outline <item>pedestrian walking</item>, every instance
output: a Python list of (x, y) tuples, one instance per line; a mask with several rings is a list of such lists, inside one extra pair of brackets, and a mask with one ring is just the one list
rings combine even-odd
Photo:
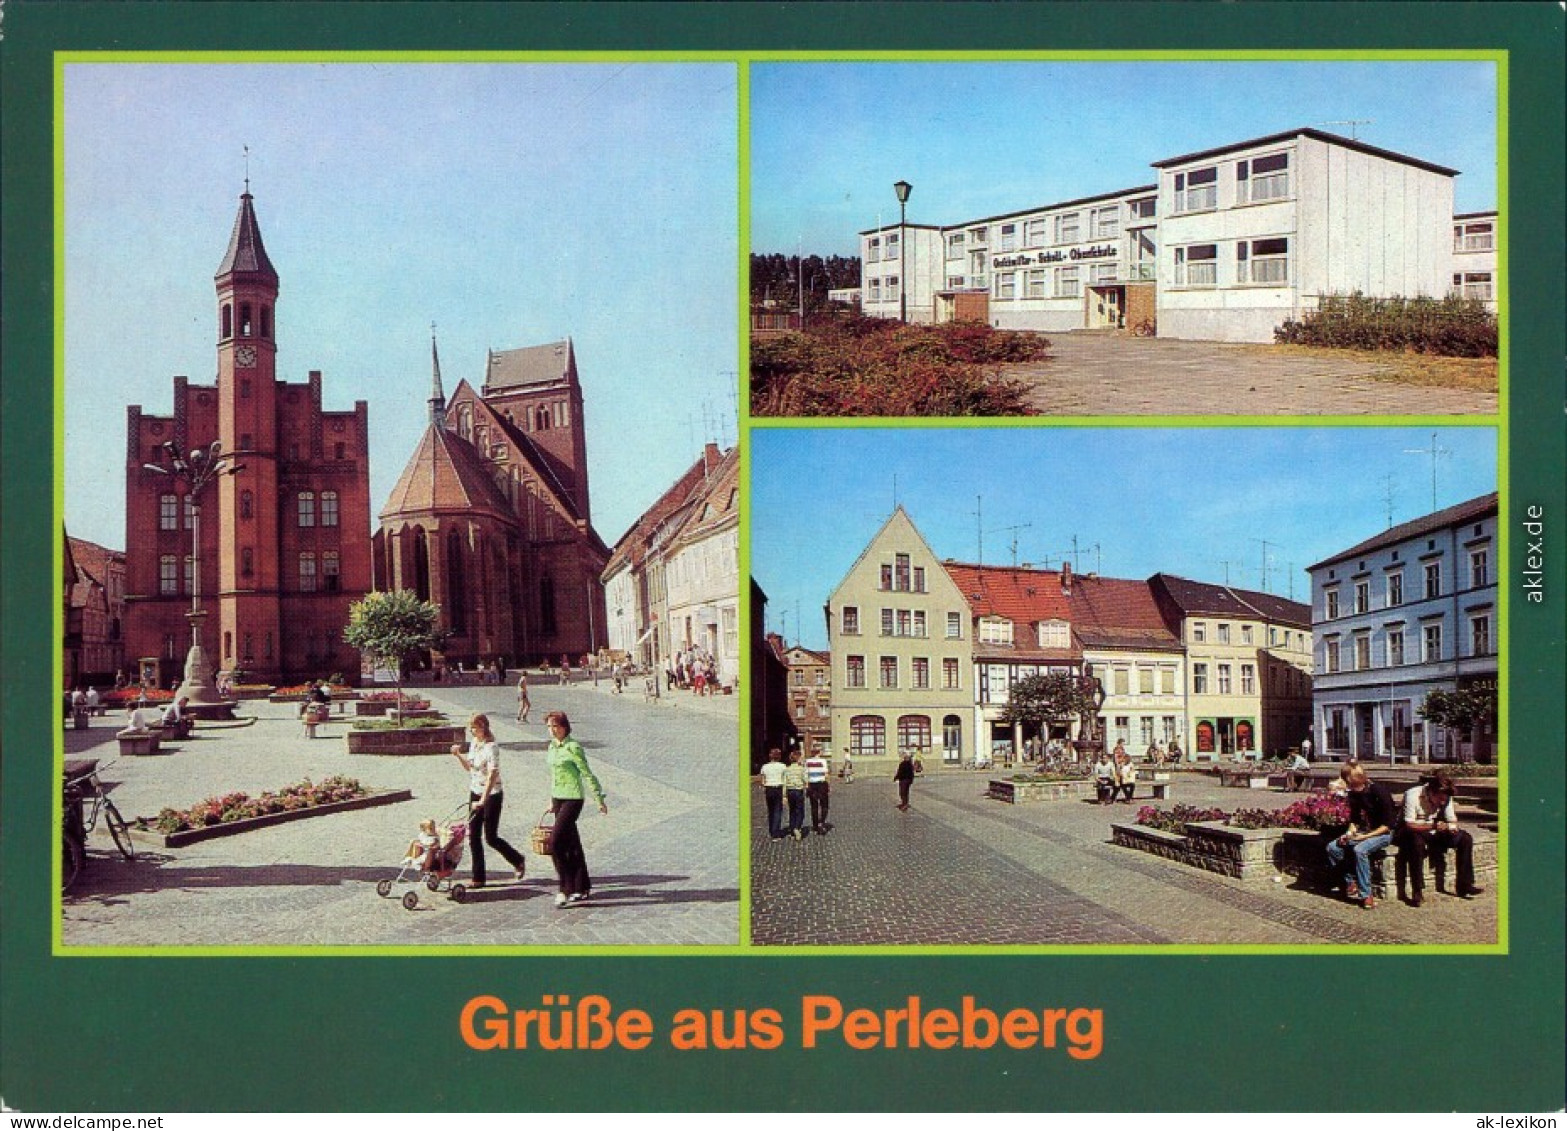
[(466, 754), (462, 745), (454, 744), (450, 751), (469, 774), (470, 808), (468, 840), (472, 857), (472, 888), (482, 888), (486, 885), (485, 844), (495, 849), (514, 870), (516, 879), (520, 881), (524, 876), (525, 860), (499, 833), (499, 823), (504, 799), (498, 748), (487, 715), (475, 714), (468, 725), (469, 738)]
[(762, 778), (767, 815), (769, 835), (772, 840), (783, 839), (786, 835), (784, 825), (784, 792), (786, 772), (782, 751), (777, 747), (771, 747), (768, 753), (768, 761), (762, 765), (760, 773)]
[(789, 818), (789, 833), (797, 841), (802, 840), (804, 819), (807, 779), (805, 770), (801, 762), (801, 753), (797, 750), (790, 753), (784, 776), (784, 784), (787, 801)]
[(529, 714), (531, 710), (531, 702), (528, 685), (526, 671), (522, 669), (519, 673), (519, 677), (516, 687), (516, 693), (518, 705), (516, 719), (520, 723), (527, 723)]
[(830, 798), (830, 766), (827, 760), (817, 751), (803, 762), (807, 780), (807, 794), (811, 812), (812, 830), (818, 834), (824, 834), (829, 830), (828, 817)]
[(910, 807), (910, 791), (916, 774), (922, 771), (922, 766), (912, 750), (906, 748), (900, 751), (900, 760), (894, 774), (894, 780), (897, 786), (899, 802), (896, 807), (899, 811), (907, 811)]
[(546, 757), (551, 776), (551, 803), (554, 816), (554, 842), (552, 856), (559, 884), (554, 906), (558, 908), (585, 902), (591, 894), (592, 882), (577, 826), (584, 803), (584, 784), (596, 798), (600, 814), (607, 816), (609, 811), (602, 786), (590, 767), (580, 742), (571, 737), (571, 723), (564, 712), (554, 711), (546, 715), (546, 724), (552, 734)]

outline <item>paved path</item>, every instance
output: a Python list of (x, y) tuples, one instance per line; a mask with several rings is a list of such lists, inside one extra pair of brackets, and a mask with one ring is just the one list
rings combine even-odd
[[(895, 812), (892, 782), (862, 779), (832, 789), (831, 833), (797, 842), (769, 840), (759, 786), (752, 802), (752, 937), (757, 944), (1156, 945), (1284, 945), (1442, 943), (1488, 943), (1496, 940), (1495, 890), (1471, 902), (1432, 894), (1420, 911), (1389, 900), (1370, 913), (1287, 879), (1280, 884), (1230, 879), (1109, 843), (1109, 822), (1131, 820), (1136, 806), (1104, 807), (1076, 800), (1014, 806), (984, 798), (986, 775), (959, 772), (932, 774), (915, 782), (911, 812)], [(1230, 808), (1288, 804), (1290, 795), (1224, 789), (1202, 777), (1179, 776), (1176, 801)]]
[[(396, 864), (424, 816), (446, 819), (466, 799), (466, 776), (451, 756), (379, 757), (347, 756), (336, 721), (323, 728), (332, 738), (304, 739), (289, 707), (253, 704), (260, 721), (246, 729), (199, 731), (168, 756), (121, 759), (104, 773), (118, 807), (130, 818), (237, 789), (252, 793), (342, 772), (376, 788), (412, 788), (415, 801), (314, 818), (171, 850), (150, 834), (138, 834), (138, 859), (120, 860), (101, 827), (93, 836), (87, 872), (63, 904), (63, 941), (79, 946), (544, 945), (735, 945), (739, 928), (736, 699), (644, 701), (641, 694), (612, 695), (607, 681), (600, 687), (534, 685), (532, 723), (518, 727), (512, 688), (475, 686), (434, 690), (434, 704), (463, 719), (476, 710), (490, 712), (502, 750), (505, 793), (502, 835), (526, 853), (529, 828), (547, 804), (544, 711), (566, 709), (610, 800), (607, 819), (588, 806), (579, 825), (595, 882), (592, 902), (557, 911), (552, 862), (527, 852), (528, 877), (521, 883), (496, 881), (510, 869), (491, 863), (491, 885), (460, 905), (418, 888), (419, 908), (411, 912), (375, 894), (375, 881), (396, 875)], [(114, 758), (114, 720), (104, 719), (86, 733), (67, 730), (67, 757)]]
[(1005, 366), (1005, 375), (1033, 385), (1029, 406), (1047, 415), (1495, 415), (1499, 403), (1495, 392), (1419, 387), (1377, 374), (1387, 371), (1347, 353), (1331, 351), (1318, 357), (1272, 351), (1267, 346), (1138, 338), (1102, 333), (1050, 334), (1052, 357), (1046, 361)]

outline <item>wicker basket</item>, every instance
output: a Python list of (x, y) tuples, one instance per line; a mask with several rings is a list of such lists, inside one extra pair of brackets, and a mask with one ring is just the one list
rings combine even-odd
[(546, 810), (531, 831), (530, 838), (530, 845), (533, 852), (539, 855), (549, 856), (553, 854), (553, 848), (556, 830), (553, 810)]

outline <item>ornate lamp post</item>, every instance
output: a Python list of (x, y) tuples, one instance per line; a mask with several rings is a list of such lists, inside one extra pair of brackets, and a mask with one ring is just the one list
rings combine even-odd
[(206, 615), (200, 600), (200, 496), (204, 489), (218, 477), (237, 473), (244, 468), (222, 454), (220, 441), (215, 441), (207, 448), (193, 449), (188, 456), (182, 455), (170, 441), (162, 444), (170, 465), (146, 463), (143, 468), (186, 485), (185, 499), (190, 508), (192, 535), (192, 555), (191, 608), (186, 615), (191, 625), (191, 644), (186, 660), (183, 680), (175, 696), (188, 698), (187, 711), (200, 717), (231, 713), (232, 707), (217, 696), (210, 669), (201, 644), (201, 624)]
[(901, 180), (893, 186), (900, 205), (900, 321), (907, 323), (907, 296), (909, 281), (907, 276), (906, 261), (907, 256), (906, 245), (906, 204), (912, 189), (912, 184)]

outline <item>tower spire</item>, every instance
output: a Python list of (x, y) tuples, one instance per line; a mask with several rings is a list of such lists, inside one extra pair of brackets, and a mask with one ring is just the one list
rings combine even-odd
[(436, 427), (445, 428), (445, 401), (441, 377), (436, 339), (436, 325), (433, 321), (431, 325), (432, 345), (432, 390), (430, 401), (431, 421)]

